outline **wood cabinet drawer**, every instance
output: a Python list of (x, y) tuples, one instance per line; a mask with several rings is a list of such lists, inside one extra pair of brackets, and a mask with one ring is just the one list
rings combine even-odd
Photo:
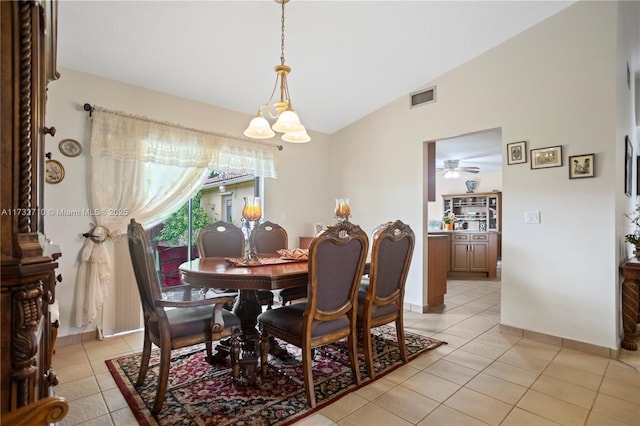
[(486, 234), (472, 234), (471, 236), (471, 240), (474, 241), (488, 241), (488, 235)]
[(468, 241), (468, 235), (466, 234), (453, 234), (451, 235), (452, 241)]

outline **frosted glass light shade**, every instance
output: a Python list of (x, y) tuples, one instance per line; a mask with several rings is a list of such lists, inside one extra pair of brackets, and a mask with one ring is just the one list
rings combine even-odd
[(278, 132), (285, 133), (293, 133), (298, 132), (305, 131), (304, 127), (300, 122), (298, 115), (294, 111), (290, 110), (287, 110), (282, 112), (279, 116), (277, 121), (272, 127), (273, 130)]
[(260, 139), (266, 139), (274, 137), (275, 135), (268, 122), (263, 116), (258, 116), (252, 119), (248, 127), (244, 132), (244, 135), (251, 138)]
[(303, 132), (299, 132), (285, 133), (281, 138), (283, 141), (293, 143), (305, 143), (310, 141), (311, 139), (309, 135), (307, 134), (306, 130), (301, 131)]

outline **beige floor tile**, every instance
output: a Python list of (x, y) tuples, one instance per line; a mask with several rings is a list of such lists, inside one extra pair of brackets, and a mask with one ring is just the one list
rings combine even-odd
[(477, 370), (470, 368), (442, 359), (428, 367), (424, 371), (457, 384), (462, 385), (466, 383), (479, 373)]
[(467, 351), (463, 349), (458, 349), (445, 357), (444, 359), (451, 362), (479, 371), (483, 370), (485, 368), (493, 362), (493, 360)]
[(481, 373), (464, 386), (466, 388), (471, 389), (499, 400), (512, 405), (517, 403), (527, 390), (527, 388), (505, 380), (487, 374)]
[(445, 405), (441, 405), (416, 426), (481, 426), (488, 424)]
[(488, 424), (497, 425), (505, 418), (512, 408), (512, 406), (496, 399), (467, 388), (462, 388), (452, 396), (444, 402), (445, 405), (462, 412), (470, 416), (478, 419)]
[[(107, 414), (102, 416), (88, 420), (79, 424), (81, 426), (113, 426), (114, 424), (112, 418), (109, 414)], [(116, 426), (121, 426), (121, 424), (117, 422)], [(134, 424), (138, 424), (137, 422)]]
[(54, 370), (58, 378), (60, 383), (69, 382), (93, 376), (94, 372), (91, 365), (89, 361), (85, 361), (77, 364), (76, 365), (54, 366)]
[(610, 360), (605, 376), (607, 378), (639, 387), (640, 387), (640, 370), (637, 370), (630, 366), (617, 361)]
[(369, 403), (338, 422), (339, 425), (346, 426), (366, 425), (377, 426), (411, 426), (411, 423), (380, 407), (372, 403)]
[(386, 380), (397, 384), (401, 383), (420, 372), (420, 370), (409, 365), (407, 363), (401, 367), (384, 376)]
[(488, 359), (495, 360), (503, 354), (508, 350), (508, 348), (502, 347), (497, 346), (483, 343), (476, 340), (474, 340), (464, 345), (461, 349), (468, 352), (481, 356)]
[(108, 414), (108, 410), (101, 394), (94, 394), (72, 401), (69, 405), (69, 410), (64, 419), (60, 422), (60, 426), (67, 426), (78, 425), (93, 419), (97, 419)]
[(369, 401), (354, 393), (350, 393), (328, 406), (321, 409), (319, 413), (335, 422), (339, 421), (368, 403)]
[(92, 376), (70, 382), (60, 383), (55, 388), (56, 394), (65, 398), (69, 401), (74, 401), (85, 397), (89, 395), (93, 395), (97, 394), (100, 395), (100, 389), (95, 377)]
[(399, 385), (385, 378), (381, 378), (355, 391), (356, 394), (369, 401), (371, 401), (375, 399), (381, 395), (398, 386)]
[(432, 337), (438, 340), (447, 342), (448, 348), (453, 349), (460, 348), (471, 340), (457, 336), (444, 332), (440, 332), (433, 335)]
[(526, 338), (523, 338), (513, 346), (511, 350), (514, 352), (520, 353), (527, 356), (538, 358), (549, 361), (553, 360), (561, 350), (560, 346), (549, 344)]
[[(445, 352), (436, 350), (430, 350), (420, 355), (414, 359), (409, 362), (408, 365), (419, 370), (423, 370), (427, 368), (437, 362), (452, 351)], [(442, 345), (442, 346), (446, 347), (448, 345)]]
[(558, 354), (554, 360), (554, 362), (574, 368), (597, 374), (604, 375), (609, 363), (609, 359), (570, 349), (563, 349)]
[(425, 417), (439, 405), (439, 403), (407, 388), (402, 386), (399, 386), (382, 395), (373, 401), (375, 405), (379, 406), (413, 424), (417, 423)]
[(402, 385), (412, 390), (439, 402), (443, 402), (460, 388), (462, 386), (428, 373), (421, 372), (403, 383)]
[(588, 419), (585, 423), (585, 426), (638, 426), (626, 423), (620, 421), (592, 411), (589, 415)]
[(52, 365), (57, 369), (63, 368), (67, 366), (74, 366), (79, 364), (86, 363), (89, 361), (87, 356), (81, 343), (64, 346), (56, 346), (56, 350), (52, 360)]
[(591, 373), (586, 371), (573, 368), (553, 362), (544, 370), (544, 375), (552, 377), (580, 386), (593, 390), (597, 390), (602, 382), (602, 376), (597, 374)]
[(332, 420), (320, 414), (313, 414), (293, 424), (293, 426), (332, 426), (337, 424)]
[(104, 398), (108, 408), (110, 412), (116, 411), (123, 408), (128, 407), (128, 405), (124, 397), (118, 388), (114, 388), (101, 392)]
[(521, 337), (510, 334), (505, 333), (501, 333), (499, 327), (493, 327), (493, 328), (485, 332), (476, 338), (474, 341), (502, 348), (509, 349), (521, 339)]
[(587, 418), (589, 410), (559, 399), (533, 390), (529, 390), (518, 403), (517, 407), (564, 425), (583, 425)]
[(548, 419), (538, 416), (535, 414), (528, 412), (517, 407), (515, 407), (507, 416), (500, 426), (553, 426), (558, 424)]
[(497, 361), (489, 366), (482, 372), (528, 388), (537, 378), (539, 374), (533, 371), (509, 364)]
[(114, 358), (126, 354), (134, 353), (133, 352), (127, 343), (120, 337), (110, 337), (100, 341), (97, 340), (83, 343), (87, 356), (90, 361), (97, 360), (105, 360)]
[(601, 393), (597, 397), (592, 410), (603, 415), (614, 419), (629, 425), (640, 425), (640, 405), (629, 402)]
[(464, 338), (469, 340), (474, 339), (483, 333), (483, 331), (476, 330), (461, 326), (462, 325), (454, 325), (454, 326), (447, 328), (446, 331), (449, 334)]
[(128, 407), (122, 409), (111, 412), (112, 419), (115, 426), (136, 426), (139, 424), (135, 417), (131, 411)]
[(549, 364), (551, 360), (547, 360), (526, 355), (512, 348), (499, 357), (498, 361), (529, 370), (540, 374)]
[(104, 372), (106, 373), (95, 374), (96, 380), (102, 392), (111, 389), (118, 387), (110, 372)]
[(578, 406), (588, 409), (591, 407), (595, 399), (596, 391), (551, 377), (544, 374), (538, 378), (531, 388), (532, 389), (550, 396), (561, 399)]
[(605, 377), (600, 387), (599, 392), (636, 404), (640, 404), (640, 380), (638, 383), (632, 384), (611, 379)]

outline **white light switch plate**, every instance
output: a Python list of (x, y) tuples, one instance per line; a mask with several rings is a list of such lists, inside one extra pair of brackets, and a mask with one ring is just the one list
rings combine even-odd
[(530, 212), (525, 212), (524, 217), (524, 223), (527, 224), (539, 224), (540, 222), (540, 212), (538, 211), (532, 211)]

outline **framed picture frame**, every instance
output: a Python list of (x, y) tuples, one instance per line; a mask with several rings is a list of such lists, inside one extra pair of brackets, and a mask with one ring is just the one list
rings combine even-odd
[(625, 185), (624, 183), (625, 194), (627, 197), (631, 197), (632, 180), (633, 172), (633, 148), (630, 140), (627, 134), (625, 137)]
[(516, 142), (507, 144), (507, 164), (509, 165), (526, 163), (527, 161), (526, 141)]
[(586, 154), (571, 156), (568, 157), (569, 169), (569, 179), (587, 178), (595, 176), (595, 154)]
[(75, 157), (81, 154), (82, 150), (82, 147), (78, 141), (71, 139), (65, 139), (59, 142), (59, 149), (62, 154), (68, 157)]
[(562, 146), (552, 146), (554, 147), (549, 147), (530, 150), (531, 162), (531, 169), (536, 169), (556, 167), (560, 167), (563, 165), (562, 156)]
[(50, 184), (55, 184), (59, 183), (64, 179), (65, 175), (65, 171), (63, 165), (59, 162), (55, 160), (47, 160), (45, 163), (45, 181)]

